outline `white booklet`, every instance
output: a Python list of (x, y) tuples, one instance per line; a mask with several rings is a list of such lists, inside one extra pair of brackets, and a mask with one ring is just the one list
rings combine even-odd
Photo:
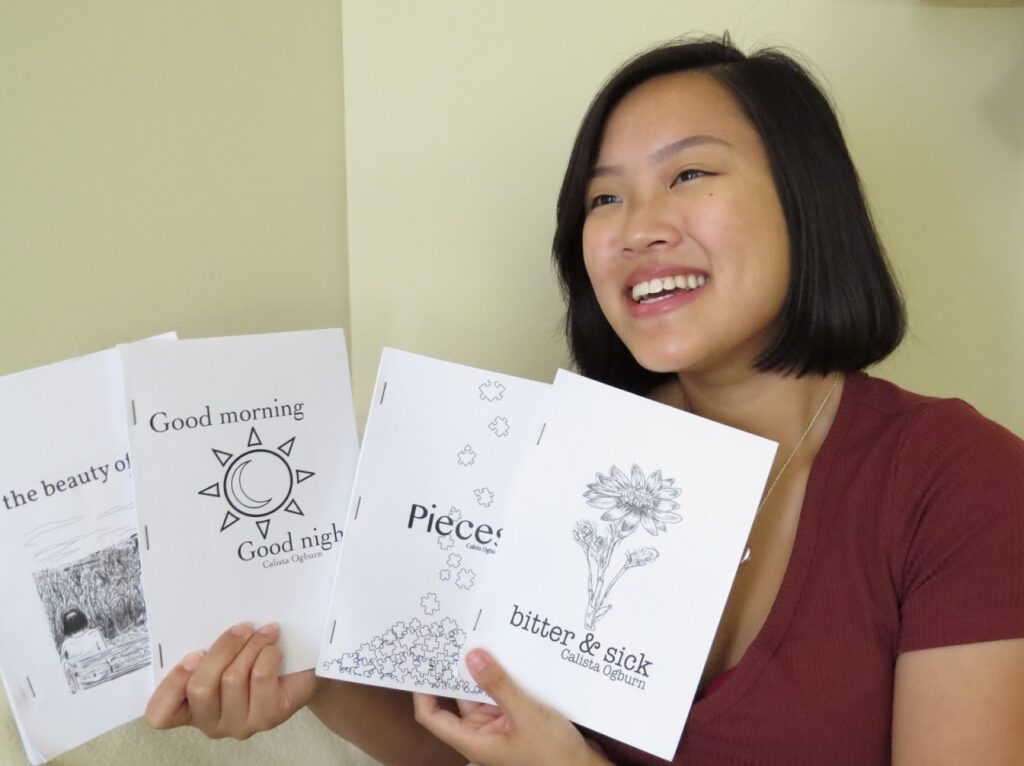
[(521, 459), (538, 438), (541, 421), (541, 404), (549, 385), (384, 348), (366, 429), (317, 670), (320, 676), (413, 691), (424, 691), (468, 699), (486, 699), (477, 686), (459, 677), (460, 652), (475, 613), (474, 596), (486, 571), (501, 550), (504, 519)]
[(526, 689), (577, 723), (669, 760), (673, 756), (740, 559), (776, 448), (775, 443), (559, 370), (550, 394), (543, 437), (527, 456), (498, 558), (483, 591), (477, 627), (466, 646), (488, 648)]
[[(0, 640), (0, 662), (13, 713), (30, 762), (40, 764), (142, 714), (152, 688), (146, 609), (140, 576), (140, 558), (118, 351), (110, 350), (0, 378), (0, 418), (5, 432), (0, 444), (0, 612), (4, 614)], [(174, 346), (167, 339), (153, 344)]]
[(208, 648), (218, 635), (237, 622), (281, 624), (284, 674), (314, 666), (358, 451), (346, 349), (341, 329), (178, 341), (173, 344), (145, 342), (120, 347), (129, 413), (129, 433), (140, 527), (144, 587), (149, 608), (154, 673), (159, 679), (189, 651)]

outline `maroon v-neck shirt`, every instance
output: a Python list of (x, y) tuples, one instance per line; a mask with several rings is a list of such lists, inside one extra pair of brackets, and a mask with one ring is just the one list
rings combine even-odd
[[(790, 560), (776, 599), (760, 632), (738, 663), (693, 705), (673, 764), (696, 766), (726, 764), (854, 764), (861, 766), (890, 762), (894, 664), (899, 652), (1024, 636), (1024, 442), (958, 400), (939, 400), (910, 393), (859, 372), (848, 377), (834, 422), (812, 466)], [(620, 766), (667, 763), (620, 743), (588, 732)]]

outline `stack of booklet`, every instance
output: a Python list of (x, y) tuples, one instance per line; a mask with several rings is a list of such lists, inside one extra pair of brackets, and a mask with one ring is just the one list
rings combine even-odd
[(388, 349), (384, 349), (361, 451), (358, 447), (344, 337), (340, 329), (195, 340), (160, 337), (0, 379), (0, 410), (7, 426), (0, 472), (0, 602), (11, 628), (0, 633), (0, 671), (31, 763), (43, 762), (142, 713), (154, 685), (186, 653), (208, 645), (232, 623), (281, 623), (284, 673), (315, 667), (319, 676), (467, 699), (487, 700), (465, 671), (462, 656), (474, 646), (489, 648), (527, 690), (574, 721), (667, 759), (675, 751), (696, 687), (774, 456), (773, 443), (562, 371), (550, 385)]

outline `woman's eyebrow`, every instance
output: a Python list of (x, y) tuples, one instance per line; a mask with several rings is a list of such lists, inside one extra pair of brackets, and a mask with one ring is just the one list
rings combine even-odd
[(726, 146), (732, 146), (726, 140), (707, 134), (698, 134), (678, 140), (660, 148), (648, 155), (648, 161), (652, 164), (656, 164), (668, 158), (682, 150), (693, 146), (711, 144)]
[[(725, 146), (732, 146), (723, 139), (707, 134), (697, 134), (670, 143), (650, 153), (647, 158), (650, 164), (657, 164), (674, 155), (680, 151), (694, 146), (710, 144)], [(615, 175), (622, 175), (622, 166), (611, 165), (609, 166), (595, 166), (590, 175), (591, 179), (604, 176)]]

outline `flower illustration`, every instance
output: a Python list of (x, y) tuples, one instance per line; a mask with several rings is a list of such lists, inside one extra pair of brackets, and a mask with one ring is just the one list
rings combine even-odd
[(588, 601), (585, 622), (587, 630), (594, 630), (596, 623), (610, 611), (612, 604), (606, 603), (611, 590), (627, 570), (652, 564), (660, 555), (653, 546), (643, 546), (627, 551), (617, 572), (609, 579), (608, 572), (616, 549), (622, 540), (641, 528), (653, 536), (668, 530), (668, 524), (679, 523), (683, 519), (676, 511), (681, 505), (675, 501), (682, 491), (674, 486), (674, 479), (663, 478), (661, 470), (656, 470), (646, 477), (640, 467), (634, 463), (629, 477), (616, 466), (612, 466), (607, 475), (597, 473), (595, 482), (588, 484), (583, 497), (589, 505), (604, 511), (601, 520), (607, 523), (603, 531), (590, 519), (577, 520), (572, 531), (573, 539), (583, 549), (587, 562)]
[(674, 479), (663, 479), (661, 471), (657, 469), (645, 479), (642, 471), (635, 463), (629, 478), (618, 467), (612, 466), (608, 476), (598, 473), (596, 482), (588, 485), (588, 489), (584, 496), (590, 506), (607, 511), (602, 516), (602, 521), (619, 522), (623, 532), (630, 533), (640, 524), (652, 535), (657, 535), (659, 531), (666, 531), (666, 524), (679, 522), (682, 518), (674, 512), (680, 505), (673, 500), (682, 490), (673, 487)]
[(589, 520), (580, 520), (576, 522), (573, 532), (573, 536), (577, 543), (586, 548), (595, 535), (595, 526), (593, 522)]
[(658, 558), (659, 554), (656, 548), (648, 546), (644, 546), (640, 548), (628, 551), (626, 557), (625, 567), (630, 568), (645, 565), (652, 562)]

